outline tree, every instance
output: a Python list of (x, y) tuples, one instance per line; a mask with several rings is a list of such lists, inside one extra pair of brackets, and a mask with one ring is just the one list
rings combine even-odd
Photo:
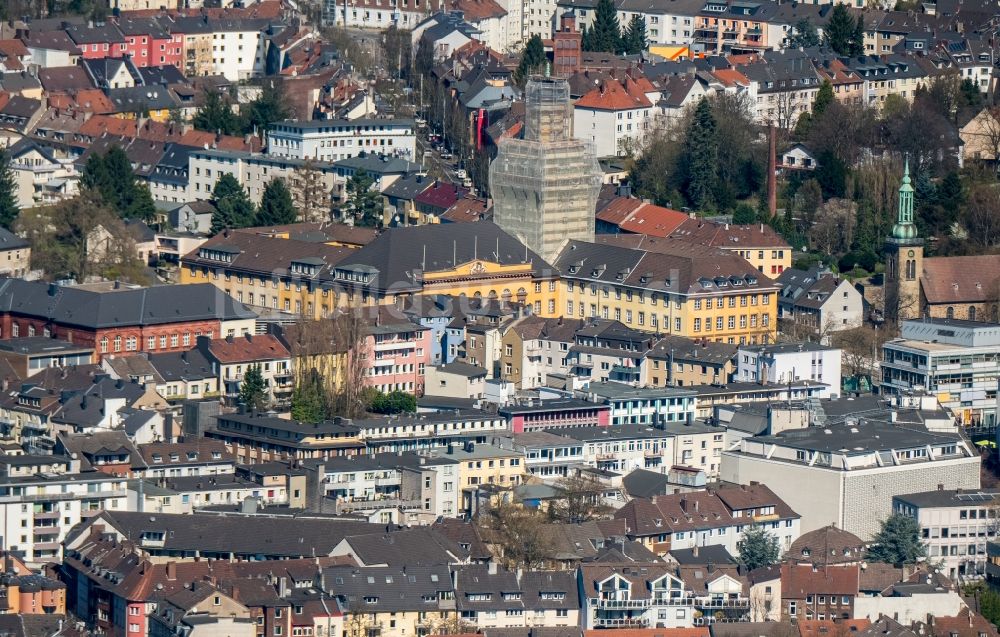
[(832, 152), (826, 150), (818, 158), (819, 165), (814, 172), (815, 179), (819, 183), (824, 197), (842, 197), (846, 196), (848, 169), (844, 162)]
[(755, 524), (746, 528), (737, 544), (740, 563), (748, 571), (775, 564), (780, 560), (781, 551), (778, 537), (760, 526)]
[(227, 228), (239, 228), (248, 227), (253, 223), (255, 216), (254, 206), (243, 188), (232, 174), (226, 172), (217, 181), (213, 189), (212, 199), (216, 207), (216, 211), (213, 215), (211, 231), (215, 233)]
[(865, 33), (864, 16), (859, 14), (855, 22), (853, 34), (850, 41), (849, 55), (854, 56), (860, 56), (864, 54), (865, 50)]
[(844, 4), (836, 4), (831, 11), (830, 18), (825, 29), (825, 44), (839, 54), (847, 56), (855, 55), (854, 48), (855, 31), (857, 23)]
[(919, 559), (926, 557), (926, 546), (920, 541), (920, 527), (916, 520), (909, 516), (901, 514), (894, 514), (882, 521), (881, 528), (869, 546), (866, 555), (866, 560), (889, 563), (899, 567), (908, 564), (916, 563)]
[(240, 110), (245, 113), (242, 132), (256, 134), (267, 129), (271, 123), (288, 119), (292, 115), (286, 99), (285, 93), (276, 86), (273, 81), (262, 87), (260, 95)]
[(412, 413), (416, 411), (416, 399), (412, 394), (399, 390), (394, 390), (388, 393), (384, 393), (380, 392), (374, 396), (369, 407), (371, 412), (381, 414), (387, 414)]
[(818, 117), (823, 115), (835, 99), (832, 85), (829, 80), (824, 80), (818, 90), (812, 106), (812, 116)]
[(688, 128), (685, 143), (686, 174), (685, 189), (688, 200), (696, 207), (701, 210), (711, 209), (714, 204), (714, 194), (716, 186), (718, 150), (717, 145), (716, 124), (708, 98), (702, 98), (697, 107)]
[(348, 214), (352, 216), (356, 225), (368, 227), (381, 227), (383, 223), (383, 201), (381, 195), (371, 187), (375, 184), (374, 177), (363, 170), (359, 170), (347, 180), (346, 191), (348, 199), (346, 210)]
[(888, 338), (888, 330), (876, 330), (870, 327), (858, 326), (851, 329), (834, 332), (830, 338), (831, 345), (841, 349), (844, 371), (847, 376), (871, 376), (877, 372), (879, 365), (880, 353), (882, 345)]
[(20, 210), (17, 199), (18, 188), (15, 177), (10, 165), (11, 159), (9, 152), (5, 149), (0, 149), (0, 227), (11, 229), (14, 225)]
[(735, 209), (733, 213), (732, 220), (733, 224), (738, 224), (738, 225), (755, 223), (757, 220), (757, 213), (751, 206), (745, 203), (740, 203)]
[(139, 283), (148, 283), (145, 272), (136, 255), (135, 239), (116, 212), (106, 205), (96, 191), (84, 190), (79, 196), (62, 201), (53, 206), (28, 209), (20, 214), (15, 225), (16, 232), (25, 237), (32, 245), (31, 268), (43, 270), (49, 279), (74, 279), (81, 283), (94, 275)]
[(151, 221), (155, 216), (155, 206), (147, 186), (138, 182), (127, 155), (119, 146), (114, 145), (103, 155), (95, 153), (88, 158), (81, 176), (81, 185), (82, 189), (91, 191), (109, 206), (116, 210), (121, 217), (146, 221)]
[(509, 503), (504, 503), (480, 513), (478, 520), (483, 536), (489, 538), (489, 545), (498, 563), (509, 570), (520, 568), (527, 570), (537, 569), (545, 566), (554, 548), (554, 544), (546, 526), (545, 519), (534, 510), (525, 508)]
[(598, 481), (579, 475), (565, 477), (554, 486), (560, 496), (550, 503), (550, 513), (554, 519), (571, 524), (576, 524), (592, 520), (607, 515), (612, 509), (603, 503), (603, 494), (605, 489)]
[(622, 36), (622, 46), (626, 54), (637, 55), (645, 51), (648, 46), (648, 41), (645, 20), (637, 13), (631, 19)]
[(242, 130), (242, 126), (228, 99), (218, 90), (211, 89), (204, 92), (202, 104), (192, 119), (193, 126), (199, 130), (230, 135), (239, 134)]
[(294, 207), (298, 213), (300, 221), (309, 222), (329, 222), (331, 217), (332, 188), (328, 187), (323, 174), (312, 159), (306, 159), (303, 163), (294, 169), (288, 186), (292, 197)]
[(289, 224), (295, 222), (297, 217), (290, 192), (283, 179), (273, 178), (265, 187), (262, 195), (260, 205), (257, 211), (254, 223), (259, 226)]
[(524, 49), (519, 63), (514, 75), (515, 83), (519, 86), (524, 86), (529, 76), (541, 72), (546, 64), (546, 58), (542, 40), (538, 34), (534, 34), (528, 41)]
[(268, 400), (268, 390), (259, 364), (253, 364), (248, 367), (239, 386), (239, 401), (248, 409), (256, 411), (262, 410), (266, 407)]
[(136, 219), (145, 222), (152, 222), (156, 216), (156, 211), (155, 204), (148, 186), (140, 183), (135, 183), (131, 190), (131, 196), (126, 208), (124, 216), (129, 219)]
[(994, 248), (1000, 244), (1000, 192), (991, 185), (978, 185), (971, 190), (968, 204), (965, 209), (962, 220), (962, 224), (968, 233), (968, 242), (982, 250)]
[(291, 400), (291, 416), (294, 420), (307, 423), (318, 423), (326, 418), (326, 403), (321, 380), (315, 371), (310, 371), (305, 378), (296, 383)]
[(612, 0), (599, 0), (595, 10), (595, 18), (588, 33), (586, 51), (617, 53), (622, 50), (622, 38), (617, 13)]
[(789, 41), (791, 47), (806, 48), (819, 46), (820, 42), (820, 38), (816, 28), (809, 18), (804, 18), (795, 24), (794, 28), (794, 32)]

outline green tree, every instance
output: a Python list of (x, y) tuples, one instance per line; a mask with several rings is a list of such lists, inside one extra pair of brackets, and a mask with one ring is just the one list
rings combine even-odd
[(745, 203), (741, 203), (733, 210), (732, 222), (739, 225), (746, 224), (751, 224), (757, 222), (757, 214), (753, 207)]
[(217, 181), (213, 189), (212, 199), (217, 211), (213, 214), (211, 232), (216, 233), (227, 228), (241, 228), (250, 226), (253, 222), (255, 217), (255, 209), (247, 194), (243, 188), (232, 174), (225, 173)]
[(20, 210), (17, 199), (17, 183), (11, 165), (11, 157), (6, 149), (0, 149), (0, 227), (11, 229), (16, 221)]
[(779, 561), (781, 555), (781, 551), (778, 537), (757, 525), (751, 525), (745, 529), (737, 545), (740, 563), (748, 571), (767, 566), (771, 566)]
[(518, 86), (524, 86), (529, 76), (541, 72), (546, 64), (546, 58), (544, 50), (543, 42), (538, 34), (534, 34), (528, 41), (522, 53), (521, 59), (514, 74), (514, 79)]
[(894, 514), (882, 521), (880, 530), (868, 547), (866, 558), (871, 561), (886, 562), (901, 568), (903, 565), (916, 563), (920, 558), (926, 557), (926, 546), (920, 541), (920, 527), (914, 518), (901, 514)]
[(635, 55), (642, 53), (648, 46), (648, 41), (645, 20), (638, 14), (634, 14), (622, 35), (622, 46), (626, 54)]
[(622, 41), (620, 25), (618, 20), (617, 13), (612, 0), (599, 0), (595, 10), (595, 18), (589, 31), (587, 45), (584, 50), (591, 51), (617, 53), (622, 50)]
[(859, 56), (864, 55), (865, 49), (864, 43), (865, 41), (865, 28), (863, 15), (859, 14), (856, 19), (852, 36), (850, 42), (849, 51), (849, 55), (854, 56)]
[(207, 90), (203, 95), (203, 103), (192, 119), (193, 126), (199, 130), (230, 135), (242, 133), (242, 127), (238, 117), (233, 111), (229, 100), (219, 90)]
[(715, 119), (708, 99), (703, 97), (697, 106), (686, 133), (685, 144), (686, 173), (685, 190), (688, 200), (696, 207), (701, 210), (711, 209), (714, 204), (714, 195), (716, 187), (717, 175), (718, 143)]
[(388, 414), (411, 413), (416, 411), (416, 399), (413, 395), (400, 390), (395, 390), (388, 393), (378, 393), (373, 396), (369, 407), (370, 411), (380, 414)]
[(148, 186), (144, 184), (135, 183), (132, 188), (125, 212), (124, 216), (129, 219), (137, 219), (148, 223), (154, 220), (156, 215), (156, 208)]
[(103, 202), (118, 212), (120, 217), (150, 221), (155, 217), (155, 207), (148, 187), (139, 183), (133, 171), (130, 161), (124, 151), (118, 146), (113, 146), (103, 155), (95, 153), (88, 158), (81, 176), (81, 188), (97, 194)]
[(347, 180), (346, 189), (348, 200), (346, 209), (347, 213), (353, 217), (357, 225), (368, 227), (381, 227), (383, 223), (383, 201), (381, 196), (373, 187), (375, 179), (364, 170), (359, 170)]
[(828, 80), (824, 80), (818, 90), (812, 106), (812, 113), (813, 117), (821, 117), (835, 100), (832, 84)]
[(243, 133), (258, 133), (265, 130), (271, 123), (288, 119), (291, 114), (291, 110), (286, 102), (284, 92), (272, 83), (263, 86), (261, 93), (257, 98), (246, 105), (243, 126)]
[(283, 179), (273, 178), (264, 188), (254, 224), (260, 226), (289, 224), (295, 222), (297, 217), (292, 198), (291, 193)]
[(838, 3), (832, 8), (830, 18), (824, 31), (826, 45), (839, 54), (848, 56), (854, 55), (853, 44), (857, 22), (850, 14), (846, 6)]
[(267, 387), (259, 364), (255, 364), (248, 367), (239, 386), (239, 400), (247, 409), (259, 411), (264, 409), (267, 405)]
[(326, 418), (326, 402), (321, 380), (315, 372), (307, 375), (295, 388), (291, 400), (291, 416), (294, 420), (306, 423), (318, 423)]
[(820, 184), (824, 198), (836, 197), (840, 198), (845, 196), (847, 183), (847, 168), (844, 162), (831, 151), (826, 151), (817, 158), (819, 165), (814, 172), (815, 179)]
[(794, 32), (790, 40), (791, 47), (800, 47), (805, 48), (819, 46), (820, 42), (820, 38), (816, 28), (809, 18), (803, 18), (794, 25)]

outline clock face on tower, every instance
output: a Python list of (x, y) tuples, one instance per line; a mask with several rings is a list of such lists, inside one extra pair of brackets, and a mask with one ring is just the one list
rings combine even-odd
[(914, 250), (909, 250), (907, 254), (908, 257), (913, 257), (915, 254)]

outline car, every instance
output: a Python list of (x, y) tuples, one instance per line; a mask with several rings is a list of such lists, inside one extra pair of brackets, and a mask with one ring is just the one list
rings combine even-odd
[(465, 169), (461, 168), (457, 170), (455, 174), (458, 179), (463, 180), (467, 178), (467, 173)]
[(442, 150), (440, 154), (441, 159), (446, 160), (451, 159), (453, 156), (450, 152), (446, 150)]

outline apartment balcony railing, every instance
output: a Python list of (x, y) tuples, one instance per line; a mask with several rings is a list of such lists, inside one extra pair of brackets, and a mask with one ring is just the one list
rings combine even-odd
[(704, 609), (745, 609), (749, 608), (750, 600), (746, 598), (726, 599), (713, 599), (701, 599), (695, 602), (695, 606)]
[(649, 627), (649, 620), (644, 618), (605, 618), (598, 617), (594, 621), (596, 627), (601, 628), (642, 628)]

